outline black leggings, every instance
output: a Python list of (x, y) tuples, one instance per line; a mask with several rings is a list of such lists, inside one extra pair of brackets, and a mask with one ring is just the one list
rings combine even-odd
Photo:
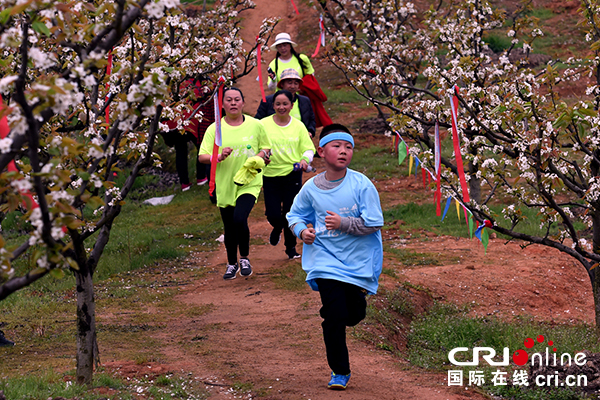
[(235, 206), (231, 206), (219, 208), (224, 226), (224, 243), (226, 248), (228, 264), (232, 265), (237, 263), (237, 253), (239, 248), (240, 257), (245, 258), (249, 256), (249, 245), (250, 235), (248, 223), (248, 217), (257, 199), (252, 194), (243, 194), (237, 198)]
[(294, 199), (300, 190), (302, 185), (302, 171), (292, 171), (287, 176), (267, 177), (263, 177), (263, 183), (265, 206), (265, 213), (268, 221), (274, 229), (279, 231), (283, 230), (284, 236), (284, 243), (288, 254), (295, 250), (296, 242), (296, 238), (289, 228), (286, 215), (290, 210)]
[(330, 279), (316, 279), (322, 303), (320, 314), (323, 319), (322, 325), (328, 363), (331, 369), (335, 374), (346, 375), (350, 373), (349, 355), (346, 343), (346, 326), (354, 326), (364, 319), (366, 315), (366, 295), (363, 289), (357, 286), (347, 283)]
[[(184, 184), (186, 185), (190, 184), (188, 169), (188, 153), (189, 155), (188, 144), (189, 139), (187, 135), (191, 136), (191, 134), (182, 135), (177, 132), (174, 146), (176, 153), (176, 168), (180, 182), (180, 184)], [(196, 156), (196, 179), (201, 180), (206, 178), (210, 181), (210, 164), (206, 164), (200, 163)], [(196, 150), (195, 154), (198, 154), (199, 144), (192, 141), (195, 144)]]

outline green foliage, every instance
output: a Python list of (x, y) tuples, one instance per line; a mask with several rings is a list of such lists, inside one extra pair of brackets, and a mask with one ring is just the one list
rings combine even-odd
[(505, 35), (489, 34), (483, 38), (484, 41), (494, 53), (500, 53), (510, 48), (511, 44), (511, 39)]
[(22, 235), (26, 232), (30, 231), (31, 226), (23, 217), (23, 213), (19, 211), (10, 211), (4, 215), (1, 224), (1, 229), (5, 239), (10, 239)]
[(536, 8), (531, 11), (531, 15), (537, 18), (542, 21), (545, 21), (555, 16), (555, 14), (552, 9), (546, 8)]
[(342, 89), (331, 89), (323, 88), (323, 92), (327, 95), (328, 101), (324, 104), (330, 117), (335, 120), (337, 118), (350, 111), (349, 104), (363, 104), (365, 108), (370, 107), (367, 103), (366, 99), (350, 88), (346, 87)]
[(182, 0), (181, 3), (191, 5), (199, 6), (199, 7), (204, 5), (205, 3), (207, 6), (213, 6), (216, 2), (216, 0)]
[(400, 169), (397, 156), (391, 153), (390, 148), (379, 146), (371, 146), (364, 148), (358, 148), (354, 151), (350, 168), (363, 173), (373, 179), (386, 179), (399, 174)]

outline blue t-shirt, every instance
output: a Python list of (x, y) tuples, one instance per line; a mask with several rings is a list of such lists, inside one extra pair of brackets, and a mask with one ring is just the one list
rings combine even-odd
[(383, 226), (383, 217), (378, 192), (370, 180), (361, 173), (348, 169), (345, 178), (339, 186), (329, 190), (319, 189), (314, 183), (314, 177), (307, 181), (295, 198), (291, 209), (286, 216), (290, 226), (297, 224), (294, 228), (296, 236), (308, 224), (312, 224), (316, 232), (316, 238), (312, 245), (303, 244), (302, 265), (307, 274), (307, 282), (313, 290), (318, 290), (315, 280), (319, 278), (331, 279), (349, 283), (366, 289), (369, 294), (376, 294), (378, 287), (378, 280), (382, 270), (383, 254), (381, 231), (377, 231), (368, 235), (361, 236), (353, 235), (337, 230), (326, 230), (324, 217), (328, 216), (327, 211), (332, 211), (343, 217), (361, 217), (367, 227)]

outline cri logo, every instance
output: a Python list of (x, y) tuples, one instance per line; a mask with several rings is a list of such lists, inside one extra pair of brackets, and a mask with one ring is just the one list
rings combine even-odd
[[(519, 349), (512, 354), (513, 362), (517, 365), (522, 366), (526, 364), (528, 360), (529, 356), (525, 350)], [(529, 349), (533, 348), (535, 344), (534, 340), (531, 338), (527, 338), (524, 342), (525, 347)], [(545, 339), (543, 335), (538, 335), (536, 339), (538, 343), (543, 343)], [(553, 341), (549, 340), (548, 342), (548, 346), (552, 346), (554, 345)], [(556, 352), (557, 351), (556, 347), (553, 347), (553, 351)]]
[[(473, 347), (473, 357), (472, 361), (457, 361), (455, 358), (456, 353), (469, 351), (469, 348), (465, 347), (451, 349), (448, 356), (449, 360), (453, 365), (466, 366), (474, 366), (479, 365), (480, 352), (482, 358), (491, 366), (509, 366), (509, 348), (505, 347), (503, 351), (502, 361), (494, 361), (493, 359), (496, 355), (495, 349), (488, 347)], [(526, 364), (529, 358), (528, 354), (525, 350), (519, 349), (513, 353), (512, 358), (513, 362), (517, 365), (522, 366)], [(528, 349), (532, 349), (536, 342), (531, 338), (524, 339), (524, 346)], [(545, 339), (543, 335), (538, 335), (536, 339), (537, 343), (543, 343)], [(554, 345), (553, 341), (549, 340), (547, 343), (549, 347)], [(557, 351), (556, 346), (551, 349), (555, 352)], [(548, 354), (546, 354), (546, 358), (548, 358)]]

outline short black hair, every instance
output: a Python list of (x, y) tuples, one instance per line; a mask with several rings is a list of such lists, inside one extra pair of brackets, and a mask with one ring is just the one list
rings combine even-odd
[(341, 124), (336, 123), (324, 126), (320, 134), (319, 139), (320, 140), (329, 134), (335, 132), (345, 132), (351, 135), (352, 135), (349, 129), (345, 126)]
[(293, 96), (293, 94), (287, 90), (279, 89), (273, 96), (273, 103), (277, 97), (282, 94), (285, 95), (292, 104), (294, 103)]
[(242, 92), (239, 88), (231, 86), (232, 87), (228, 87), (224, 88), (223, 92), (223, 96), (225, 96), (225, 93), (228, 91), (233, 90), (239, 92), (240, 95), (242, 99), (242, 101), (246, 101), (244, 100), (244, 96)]

